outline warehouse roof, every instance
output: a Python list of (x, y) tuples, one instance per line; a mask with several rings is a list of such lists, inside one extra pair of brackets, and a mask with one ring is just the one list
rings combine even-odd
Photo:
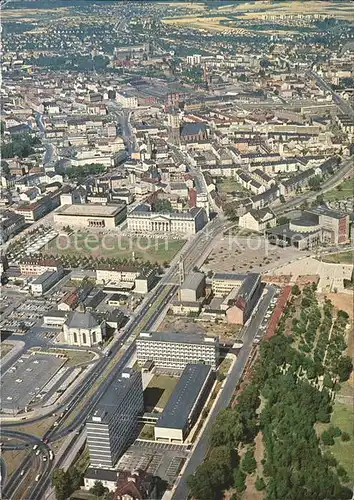
[(188, 423), (189, 417), (204, 385), (210, 375), (212, 370), (210, 366), (202, 364), (187, 364), (176, 386), (165, 407), (165, 408), (156, 425), (158, 427), (184, 429)]
[(157, 341), (162, 342), (180, 343), (201, 344), (208, 344), (212, 345), (217, 342), (217, 338), (211, 337), (204, 337), (198, 334), (178, 332), (162, 332), (155, 331), (151, 332), (141, 332), (137, 340)]
[(59, 215), (74, 216), (83, 216), (87, 217), (91, 216), (96, 217), (113, 217), (122, 210), (126, 206), (125, 204), (113, 205), (107, 205), (85, 204), (76, 204), (74, 205), (65, 205), (59, 208), (56, 213)]

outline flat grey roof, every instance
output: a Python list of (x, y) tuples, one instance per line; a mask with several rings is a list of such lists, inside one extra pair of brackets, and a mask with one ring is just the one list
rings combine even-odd
[(216, 339), (212, 337), (208, 337), (193, 333), (175, 332), (141, 332), (138, 338), (137, 337), (137, 342), (142, 341), (153, 341), (164, 342), (179, 343), (202, 344), (213, 345), (216, 343)]
[(210, 375), (212, 370), (209, 365), (199, 364), (187, 364), (176, 386), (165, 407), (165, 408), (156, 425), (158, 427), (184, 429), (188, 422), (188, 418), (203, 386)]
[(242, 281), (246, 278), (246, 274), (229, 273), (215, 273), (213, 277), (213, 279), (228, 280)]
[(127, 392), (129, 392), (137, 377), (141, 377), (141, 373), (127, 367), (108, 387), (99, 401), (94, 411), (90, 416), (87, 423), (97, 423), (92, 417), (101, 417), (101, 422), (106, 423), (110, 420), (111, 416), (116, 412), (118, 407), (122, 404)]
[(113, 217), (126, 207), (126, 204), (112, 205), (107, 205), (85, 204), (76, 204), (74, 205), (65, 205), (59, 208), (56, 213), (59, 215), (70, 216), (103, 217)]
[(188, 274), (180, 288), (183, 289), (191, 289), (196, 290), (200, 284), (205, 278), (205, 277), (204, 273), (196, 272), (192, 272)]

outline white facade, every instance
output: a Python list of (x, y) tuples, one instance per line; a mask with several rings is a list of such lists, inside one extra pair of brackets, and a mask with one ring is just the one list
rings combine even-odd
[(276, 218), (274, 214), (269, 210), (265, 209), (263, 210), (259, 210), (257, 214), (255, 214), (251, 211), (246, 213), (239, 218), (239, 226), (253, 231), (259, 232), (263, 232), (266, 228), (271, 227), (275, 227), (276, 223)]
[(185, 235), (195, 234), (204, 227), (207, 222), (207, 215), (204, 209), (200, 208), (201, 209), (193, 209), (187, 213), (164, 213), (146, 212), (134, 210), (127, 217), (127, 225), (129, 231), (140, 233), (153, 232), (174, 233), (187, 234)]
[(141, 332), (136, 341), (137, 357), (139, 363), (143, 364), (147, 361), (152, 360), (157, 368), (171, 370), (183, 370), (188, 363), (198, 363), (203, 362), (210, 365), (215, 370), (217, 366), (219, 354), (219, 343), (217, 338), (196, 336), (192, 334), (173, 333), (161, 332)]
[(74, 311), (68, 315), (68, 318), (64, 324), (63, 327), (64, 342), (69, 345), (85, 347), (92, 347), (102, 342), (105, 336), (105, 323), (103, 322), (99, 323), (94, 316), (90, 313)]

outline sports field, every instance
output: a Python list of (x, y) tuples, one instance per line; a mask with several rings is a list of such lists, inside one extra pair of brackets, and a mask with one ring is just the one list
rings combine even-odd
[(114, 258), (118, 259), (131, 258), (140, 259), (143, 261), (158, 262), (160, 264), (171, 261), (185, 243), (185, 240), (173, 240), (157, 238), (151, 238), (141, 237), (131, 238), (126, 236), (83, 232), (76, 232), (70, 235), (63, 234), (52, 240), (45, 248), (45, 253), (52, 255), (77, 255), (78, 253), (98, 258)]

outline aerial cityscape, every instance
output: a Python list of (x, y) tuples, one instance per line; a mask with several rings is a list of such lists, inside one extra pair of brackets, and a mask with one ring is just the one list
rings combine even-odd
[(0, 497), (4, 500), (335, 500), (354, 498), (354, 375), (353, 370), (354, 264), (354, 3), (349, 1), (221, 0), (178, 1), (61, 0), (1, 0), (1, 140), (0, 239), (1, 415)]

